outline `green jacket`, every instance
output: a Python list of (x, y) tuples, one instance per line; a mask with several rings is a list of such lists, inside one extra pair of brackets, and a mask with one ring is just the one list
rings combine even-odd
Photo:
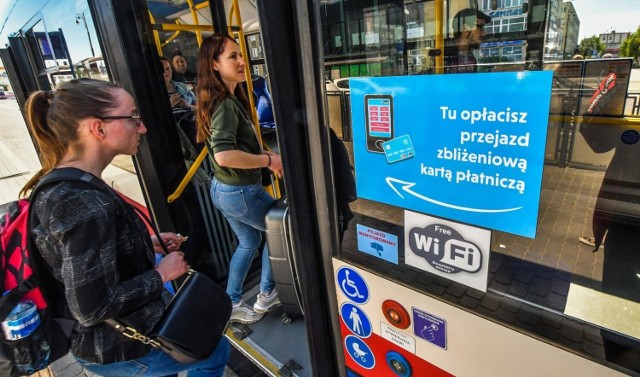
[(215, 111), (212, 117), (210, 128), (211, 135), (208, 141), (209, 155), (213, 162), (216, 179), (225, 184), (240, 186), (249, 185), (261, 182), (261, 173), (260, 168), (242, 169), (223, 167), (217, 164), (214, 157), (215, 153), (230, 150), (238, 150), (253, 154), (260, 154), (262, 150), (257, 138), (254, 127), (247, 112), (235, 96), (231, 96), (223, 101)]

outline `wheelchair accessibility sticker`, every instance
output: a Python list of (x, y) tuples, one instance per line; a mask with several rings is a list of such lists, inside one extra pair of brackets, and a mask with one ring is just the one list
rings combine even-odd
[(366, 369), (373, 369), (375, 365), (375, 358), (372, 351), (369, 347), (364, 341), (354, 335), (350, 335), (345, 338), (345, 348), (352, 359), (360, 366)]
[(341, 305), (340, 313), (343, 321), (348, 328), (356, 335), (363, 338), (366, 338), (370, 336), (372, 332), (372, 326), (370, 321), (368, 317), (363, 310), (356, 306), (350, 303), (345, 303)]
[(337, 284), (345, 295), (352, 301), (358, 304), (365, 304), (369, 299), (369, 289), (364, 279), (354, 270), (348, 267), (341, 267), (337, 272)]

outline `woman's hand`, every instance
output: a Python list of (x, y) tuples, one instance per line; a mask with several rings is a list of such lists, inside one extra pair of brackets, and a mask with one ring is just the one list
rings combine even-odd
[(177, 106), (183, 101), (184, 101), (180, 95), (181, 94), (175, 93), (170, 96), (170, 103), (172, 108), (176, 107)]
[(269, 151), (263, 151), (263, 153), (269, 155), (271, 159), (270, 164), (268, 167), (277, 177), (281, 179), (283, 175), (282, 164), (282, 162), (281, 157), (277, 154), (273, 152)]
[(156, 235), (151, 236), (152, 243), (154, 247), (154, 252), (165, 255), (164, 250), (160, 242), (164, 243), (170, 253), (176, 251), (180, 249), (182, 242), (186, 241), (187, 237), (184, 237), (178, 234), (171, 232), (161, 232), (160, 235), (161, 240), (158, 239)]
[(171, 253), (163, 258), (158, 264), (156, 268), (162, 279), (163, 283), (173, 280), (181, 276), (188, 271), (190, 267), (184, 259), (184, 253), (179, 251)]
[(190, 109), (195, 109), (195, 107), (187, 103), (187, 101), (181, 97), (181, 98), (178, 104), (179, 107)]

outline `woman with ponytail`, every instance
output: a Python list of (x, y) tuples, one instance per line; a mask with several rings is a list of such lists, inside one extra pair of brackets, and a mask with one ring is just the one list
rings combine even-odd
[(275, 288), (267, 248), (263, 249), (260, 292), (252, 310), (243, 306), (242, 288), (254, 256), (262, 240), (262, 232), (266, 229), (265, 216), (274, 200), (262, 187), (261, 168), (267, 168), (282, 178), (282, 163), (279, 154), (263, 150), (259, 142), (254, 124), (251, 120), (248, 100), (241, 83), (245, 81), (244, 71), (245, 63), (236, 41), (228, 35), (216, 34), (203, 41), (198, 58), (198, 82), (196, 92), (198, 99), (196, 106), (197, 132), (197, 141), (206, 143), (214, 168), (215, 175), (212, 180), (211, 193), (213, 203), (222, 212), (237, 236), (238, 245), (230, 261), (227, 291), (233, 302), (231, 322), (251, 323), (259, 320), (263, 314), (280, 303)]
[[(71, 335), (70, 352), (86, 370), (101, 376), (165, 376), (188, 370), (188, 376), (222, 376), (229, 353), (229, 344), (223, 339), (210, 358), (191, 364), (179, 363), (163, 352), (141, 342), (126, 337), (103, 321), (113, 318), (146, 334), (160, 319), (169, 299), (162, 285), (183, 275), (189, 268), (180, 249), (181, 239), (174, 233), (161, 233), (159, 238), (150, 236), (144, 223), (112, 189), (101, 180), (101, 174), (117, 154), (137, 154), (141, 136), (148, 131), (141, 119), (132, 96), (116, 84), (92, 79), (76, 79), (59, 85), (54, 92), (34, 92), (26, 103), (27, 122), (38, 146), (43, 168), (22, 188), (21, 195), (25, 195), (47, 174), (56, 169), (74, 169), (89, 175), (105, 187), (101, 189), (82, 182), (69, 180), (49, 184), (40, 189), (36, 198), (31, 198), (32, 236), (47, 270), (58, 284), (55, 288), (60, 299), (60, 315), (75, 322)], [(169, 243), (170, 254), (154, 267), (154, 247), (160, 247), (160, 242)]]

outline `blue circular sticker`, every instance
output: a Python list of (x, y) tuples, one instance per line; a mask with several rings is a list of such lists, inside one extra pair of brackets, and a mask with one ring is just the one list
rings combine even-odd
[(345, 295), (352, 301), (358, 304), (363, 304), (367, 302), (369, 298), (369, 289), (365, 281), (360, 274), (351, 268), (346, 266), (340, 268), (337, 272), (337, 284)]
[(372, 332), (372, 325), (366, 313), (360, 308), (350, 303), (343, 303), (340, 310), (342, 320), (347, 327), (356, 335), (362, 338), (366, 338), (370, 336)]
[(627, 130), (622, 133), (621, 137), (621, 141), (626, 144), (629, 145), (637, 143), (640, 139), (640, 134), (635, 130)]
[(345, 348), (350, 356), (357, 364), (366, 369), (370, 369), (374, 368), (375, 364), (375, 358), (372, 351), (369, 347), (364, 341), (354, 335), (350, 335), (345, 338)]

